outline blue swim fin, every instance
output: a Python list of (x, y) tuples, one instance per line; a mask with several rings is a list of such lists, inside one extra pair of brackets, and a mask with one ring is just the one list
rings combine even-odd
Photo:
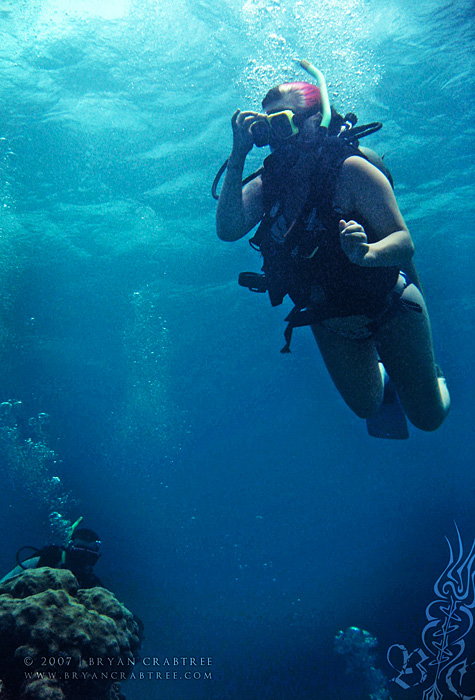
[(368, 434), (373, 437), (388, 439), (409, 439), (409, 434), (405, 412), (395, 389), (382, 363), (380, 363), (380, 367), (384, 382), (384, 392), (383, 401), (379, 410), (374, 416), (366, 419)]

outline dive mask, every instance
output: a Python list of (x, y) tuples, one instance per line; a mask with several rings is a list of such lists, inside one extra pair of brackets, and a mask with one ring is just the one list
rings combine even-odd
[(90, 543), (83, 543), (79, 541), (70, 541), (66, 547), (66, 551), (68, 556), (68, 560), (72, 563), (78, 565), (87, 566), (85, 565), (93, 566), (96, 564), (101, 555), (99, 554), (100, 541), (96, 541), (92, 547)]
[(254, 144), (258, 147), (263, 147), (268, 145), (274, 139), (278, 139), (279, 141), (286, 140), (299, 133), (299, 129), (295, 122), (295, 113), (289, 109), (278, 112), (267, 115), (263, 115), (257, 121), (253, 123), (250, 129), (253, 139)]

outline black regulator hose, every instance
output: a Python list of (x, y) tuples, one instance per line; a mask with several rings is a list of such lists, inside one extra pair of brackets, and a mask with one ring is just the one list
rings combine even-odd
[[(26, 545), (19, 549), (16, 554), (16, 561), (18, 566), (24, 570), (25, 570), (29, 567), (24, 567), (22, 561), (20, 561), (20, 556), (22, 552), (26, 549), (32, 551), (33, 555), (33, 556), (41, 554), (40, 550), (35, 547)], [(27, 560), (32, 557), (28, 557), (23, 561), (27, 561)]]
[[(218, 200), (219, 196), (217, 190), (219, 183), (226, 169), (229, 159), (227, 159), (220, 168), (217, 173), (214, 179), (211, 192), (214, 199)], [(250, 175), (245, 178), (242, 182), (243, 187), (251, 181), (258, 177), (264, 170), (264, 167), (262, 167)]]

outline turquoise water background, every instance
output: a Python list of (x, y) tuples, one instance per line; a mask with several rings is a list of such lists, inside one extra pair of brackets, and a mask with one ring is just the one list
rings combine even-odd
[[(474, 7), (472, 1), (278, 0), (1, 0), (0, 5), (0, 158), (1, 188), (0, 289), (0, 403), (1, 423), (0, 566), (8, 572), (18, 547), (62, 540), (67, 524), (80, 516), (102, 536), (103, 555), (96, 572), (145, 623), (144, 653), (155, 657), (212, 657), (213, 680), (130, 681), (123, 689), (128, 698), (358, 700), (369, 697), (333, 651), (334, 633), (353, 624), (369, 630), (380, 639), (378, 663), (389, 679), (386, 649), (395, 642), (418, 645), (434, 583), (448, 561), (445, 537), (455, 538), (455, 520), (467, 544), (475, 537), (473, 448), (474, 248)], [(378, 441), (368, 437), (363, 422), (353, 416), (333, 389), (308, 328), (295, 332), (292, 355), (280, 355), (287, 304), (272, 310), (266, 299), (237, 286), (239, 271), (260, 269), (259, 256), (243, 241), (229, 245), (216, 239), (211, 181), (231, 147), (230, 117), (236, 108), (258, 108), (264, 92), (281, 81), (306, 78), (295, 61), (307, 57), (326, 74), (331, 100), (340, 112), (356, 111), (361, 123), (381, 119), (385, 128), (364, 142), (384, 155), (395, 179), (397, 197), (416, 244), (416, 257), (431, 315), (437, 358), (446, 375), (454, 403), (450, 417), (436, 434), (412, 431), (409, 442)], [(260, 164), (264, 154), (256, 149), (249, 158), (249, 172)], [(421, 697), (404, 691), (392, 684), (393, 698)]]

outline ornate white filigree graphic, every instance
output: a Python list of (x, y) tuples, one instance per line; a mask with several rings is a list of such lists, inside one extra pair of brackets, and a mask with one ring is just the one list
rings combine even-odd
[(448, 538), (446, 538), (449, 548), (449, 563), (434, 585), (433, 589), (436, 597), (426, 608), (427, 623), (422, 632), (422, 645), (410, 653), (404, 645), (394, 644), (388, 649), (387, 658), (389, 664), (399, 673), (390, 680), (405, 690), (419, 686), (423, 689), (422, 700), (441, 700), (454, 696), (462, 700), (475, 700), (475, 690), (475, 661), (469, 661), (466, 646), (467, 637), (474, 625), (473, 610), (475, 606), (475, 539), (469, 552), (465, 554), (461, 537), (457, 525), (455, 525), (458, 539), (458, 555), (456, 556)]

